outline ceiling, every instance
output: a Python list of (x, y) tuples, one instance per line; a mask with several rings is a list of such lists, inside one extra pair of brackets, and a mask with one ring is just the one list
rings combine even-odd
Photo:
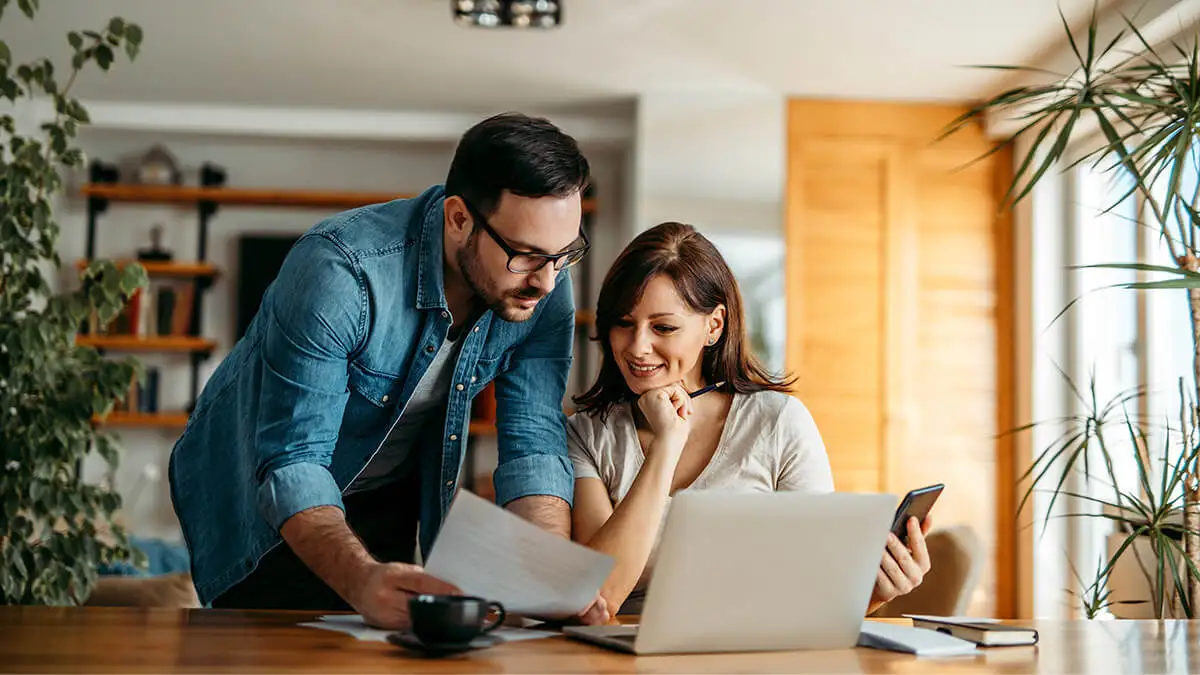
[(50, 44), (67, 54), (66, 30), (99, 25), (114, 14), (142, 24), (146, 36), (143, 53), (133, 68), (122, 64), (106, 77), (90, 75), (80, 81), (78, 95), (95, 100), (218, 103), (376, 109), (470, 110), (517, 106), (588, 111), (650, 91), (721, 91), (806, 96), (925, 100), (959, 100), (982, 95), (997, 85), (996, 75), (962, 65), (1025, 62), (1061, 37), (1059, 6), (1074, 25), (1086, 16), (1094, 0), (564, 0), (564, 26), (553, 32), (486, 31), (453, 24), (448, 0), (67, 0), (44, 0), (37, 22), (30, 24), (11, 3), (0, 27), (16, 58), (36, 56)]

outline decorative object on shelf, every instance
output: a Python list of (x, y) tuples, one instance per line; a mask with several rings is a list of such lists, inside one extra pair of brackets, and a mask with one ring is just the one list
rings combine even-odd
[(151, 229), (151, 247), (148, 249), (138, 249), (137, 254), (138, 260), (143, 261), (165, 262), (173, 260), (173, 255), (171, 251), (167, 250), (162, 247), (162, 240), (163, 228), (161, 224), (155, 224)]
[[(1003, 69), (1028, 72), (1039, 84), (1011, 89), (978, 105), (948, 128), (945, 135), (993, 116), (1019, 121), (1020, 129), (1009, 140), (1018, 150), (1009, 199), (1014, 203), (1027, 196), (1044, 175), (1086, 164), (1113, 177), (1121, 201), (1134, 194), (1145, 217), (1128, 219), (1130, 228), (1152, 228), (1170, 250), (1173, 266), (1115, 262), (1094, 267), (1141, 272), (1144, 280), (1115, 285), (1126, 289), (1177, 293), (1190, 310), (1189, 343), (1192, 348), (1194, 380), (1186, 388), (1180, 379), (1179, 426), (1165, 434), (1164, 447), (1149, 447), (1144, 421), (1124, 410), (1136, 407), (1143, 388), (1119, 395), (1110, 401), (1097, 401), (1095, 383), (1086, 391), (1070, 386), (1086, 410), (1075, 416), (1047, 421), (1060, 437), (1041, 451), (1022, 479), (1030, 478), (1021, 508), (1037, 488), (1051, 497), (1047, 521), (1059, 497), (1084, 504), (1055, 517), (1102, 518), (1117, 526), (1107, 554), (1090, 580), (1081, 579), (1083, 611), (1090, 619), (1109, 607), (1114, 614), (1128, 612), (1132, 603), (1149, 604), (1156, 618), (1200, 617), (1200, 406), (1200, 196), (1193, 183), (1200, 128), (1196, 123), (1196, 92), (1200, 91), (1200, 55), (1193, 38), (1154, 49), (1130, 19), (1115, 36), (1099, 37), (1095, 7), (1082, 45), (1067, 31), (1076, 61), (1074, 72), (1059, 78), (1035, 68), (998, 66)], [(1113, 466), (1136, 465), (1136, 487), (1119, 482)], [(1097, 491), (1077, 495), (1072, 476), (1095, 482)], [(1145, 581), (1138, 589), (1118, 588), (1117, 579)], [(1076, 160), (1068, 156), (1080, 144), (1085, 150)]]
[(463, 26), (489, 28), (551, 29), (560, 26), (562, 22), (562, 0), (451, 0), (452, 15), (456, 23)]
[(120, 182), (120, 170), (116, 165), (104, 162), (94, 161), (89, 168), (90, 177), (90, 181), (94, 183), (116, 183)]
[[(65, 182), (63, 173), (85, 165), (82, 151), (73, 145), (78, 129), (89, 121), (85, 107), (69, 94), (79, 72), (94, 63), (107, 72), (122, 48), (131, 59), (137, 55), (142, 36), (141, 28), (115, 17), (102, 30), (67, 33), (73, 56), (65, 65), (43, 58), (16, 65), (7, 47), (0, 49), (0, 98), (12, 103), (27, 98), (53, 100), (53, 117), (30, 133), (15, 131), (10, 115), (1, 116), (0, 141), (5, 150), (4, 188), (0, 197), (0, 603), (15, 604), (77, 605), (89, 597), (101, 565), (141, 559), (112, 517), (122, 501), (111, 485), (119, 453), (112, 437), (91, 425), (92, 415), (107, 415), (141, 370), (136, 361), (105, 360), (93, 349), (75, 344), (75, 333), (93, 310), (105, 324), (115, 318), (146, 278), (138, 264), (119, 268), (109, 261), (92, 261), (82, 275), (81, 288), (54, 292), (43, 271), (61, 264), (57, 250), (61, 234), (53, 205)], [(82, 461), (96, 450), (110, 466), (108, 479), (98, 485), (82, 481)], [(33, 20), (39, 3), (25, 1), (8, 4), (5, 33), (18, 34), (27, 29), (6, 25), (21, 20), (12, 4)], [(112, 539), (97, 535), (108, 524), (112, 524)]]
[(174, 157), (162, 144), (156, 144), (141, 157), (137, 167), (137, 174), (139, 182), (146, 185), (179, 185), (182, 181), (182, 174)]
[(211, 162), (204, 162), (201, 167), (200, 172), (200, 184), (205, 187), (217, 187), (224, 186), (227, 181), (227, 174), (225, 169)]

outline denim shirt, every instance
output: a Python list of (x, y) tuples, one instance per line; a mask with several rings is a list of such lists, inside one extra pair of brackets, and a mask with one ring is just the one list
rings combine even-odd
[[(247, 332), (213, 373), (171, 454), (169, 472), (172, 499), (190, 553), (194, 583), (204, 605), (246, 577), (269, 550), (282, 543), (279, 529), (292, 514), (323, 505), (343, 508), (342, 493), (370, 460), (396, 421), (451, 326), (443, 285), (443, 187), (437, 186), (414, 198), (372, 205), (334, 215), (306, 232), (292, 248)], [(565, 272), (528, 321), (509, 323), (487, 311), (466, 330), (450, 388), (440, 446), (421, 447), (420, 548), (427, 556), (457, 487), (468, 432), (472, 398), (494, 378), (496, 387), (499, 462), (492, 479), (499, 505), (528, 495), (553, 495), (572, 503), (574, 474), (567, 457), (563, 403), (574, 337), (574, 302), (569, 276)]]

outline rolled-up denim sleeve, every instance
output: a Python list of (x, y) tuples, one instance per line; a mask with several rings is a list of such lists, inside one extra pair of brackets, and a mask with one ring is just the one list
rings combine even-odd
[(365, 292), (356, 266), (336, 243), (318, 234), (302, 238), (289, 254), (260, 311), (259, 320), (267, 322), (262, 346), (261, 389), (256, 422), (257, 501), (261, 515), (275, 530), (296, 513), (319, 506), (343, 507), (340, 491), (329, 469), (348, 397), (348, 358), (362, 339), (365, 322)]
[(569, 276), (564, 272), (553, 292), (543, 302), (547, 303), (526, 341), (514, 350), (509, 369), (496, 377), (498, 448), (498, 462), (493, 478), (497, 503), (502, 506), (516, 499), (533, 495), (549, 495), (558, 497), (571, 504), (573, 499), (574, 475), (567, 451), (565, 417), (562, 407), (571, 363), (575, 324), (573, 292)]

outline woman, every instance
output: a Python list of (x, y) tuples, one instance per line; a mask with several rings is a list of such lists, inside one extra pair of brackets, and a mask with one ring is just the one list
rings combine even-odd
[[(712, 243), (686, 224), (664, 223), (642, 233), (625, 248), (605, 278), (598, 300), (596, 327), (603, 354), (599, 377), (590, 390), (575, 399), (581, 409), (568, 421), (568, 444), (576, 475), (572, 539), (615, 557), (615, 568), (600, 591), (609, 609), (640, 613), (641, 591), (651, 571), (660, 528), (672, 494), (681, 489), (832, 492), (834, 488), (828, 457), (812, 417), (799, 400), (787, 394), (793, 381), (772, 376), (750, 353), (745, 332), (741, 296), (731, 271)], [(912, 520), (907, 526), (910, 550), (890, 534), (867, 613), (918, 586), (930, 567), (924, 537), (931, 523)], [(712, 383), (721, 386), (694, 399), (688, 395)]]

